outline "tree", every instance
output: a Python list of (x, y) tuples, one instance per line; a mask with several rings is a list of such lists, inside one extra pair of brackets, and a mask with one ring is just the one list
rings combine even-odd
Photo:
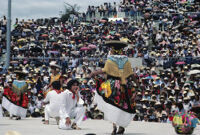
[(79, 6), (76, 4), (72, 5), (68, 3), (65, 2), (64, 5), (65, 3), (64, 7), (65, 5), (65, 13), (61, 16), (61, 20), (62, 22), (66, 22), (68, 19), (69, 21), (70, 15), (78, 15), (79, 13), (80, 6)]

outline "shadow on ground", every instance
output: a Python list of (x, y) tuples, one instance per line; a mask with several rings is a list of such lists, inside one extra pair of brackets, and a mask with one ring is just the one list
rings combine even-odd
[[(148, 134), (142, 133), (126, 133), (123, 135), (146, 135)], [(107, 133), (104, 135), (111, 135), (111, 133)], [(87, 134), (86, 133), (86, 135), (87, 135)]]

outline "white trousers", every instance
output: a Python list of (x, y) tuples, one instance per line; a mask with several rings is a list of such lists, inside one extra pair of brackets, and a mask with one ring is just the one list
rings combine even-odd
[[(85, 115), (85, 108), (83, 107), (76, 107), (76, 108), (72, 110), (70, 114), (70, 118), (75, 118), (73, 122), (71, 123), (75, 123), (79, 126), (83, 120), (83, 119)], [(65, 118), (61, 116), (61, 118), (59, 122), (59, 128), (62, 129), (71, 129), (71, 125), (68, 126), (64, 123), (66, 123), (66, 118)]]
[(45, 115), (45, 120), (49, 120), (50, 117), (55, 118), (59, 117), (59, 110), (51, 110), (49, 105), (48, 103), (45, 107), (44, 111)]

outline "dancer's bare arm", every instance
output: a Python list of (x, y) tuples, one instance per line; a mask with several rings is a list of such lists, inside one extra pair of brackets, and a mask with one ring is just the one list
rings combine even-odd
[(98, 74), (102, 74), (105, 73), (101, 70), (103, 69), (98, 69), (100, 70), (97, 70), (93, 72), (89, 75), (89, 79), (90, 78)]

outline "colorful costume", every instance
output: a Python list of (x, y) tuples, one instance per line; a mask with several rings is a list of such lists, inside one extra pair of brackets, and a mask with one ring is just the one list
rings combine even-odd
[(127, 57), (126, 56), (116, 55), (110, 55), (107, 60), (103, 69), (101, 70), (105, 73), (106, 73), (107, 77), (105, 81), (102, 80), (104, 79), (97, 79), (97, 91), (95, 95), (95, 99), (97, 104), (98, 109), (100, 109), (103, 113), (104, 111), (104, 119), (112, 122), (117, 124), (118, 125), (123, 127), (127, 127), (128, 125), (133, 119), (135, 111), (135, 106), (134, 95), (135, 91), (134, 87), (129, 83), (131, 82), (126, 80), (133, 74), (133, 73), (130, 62), (129, 62)]
[(198, 118), (192, 113), (188, 113), (182, 114), (180, 113), (179, 115), (178, 111), (174, 116), (173, 119), (173, 123), (172, 121), (173, 126), (175, 129), (176, 133), (181, 134), (192, 134), (194, 130), (195, 127), (196, 129), (196, 126), (199, 122)]
[(22, 117), (26, 117), (27, 110), (28, 104), (28, 93), (27, 95), (28, 86), (26, 82), (27, 81), (21, 80), (15, 80), (12, 85), (12, 88), (8, 87), (5, 87), (4, 90), (3, 96), (2, 105), (9, 113), (13, 115)]

